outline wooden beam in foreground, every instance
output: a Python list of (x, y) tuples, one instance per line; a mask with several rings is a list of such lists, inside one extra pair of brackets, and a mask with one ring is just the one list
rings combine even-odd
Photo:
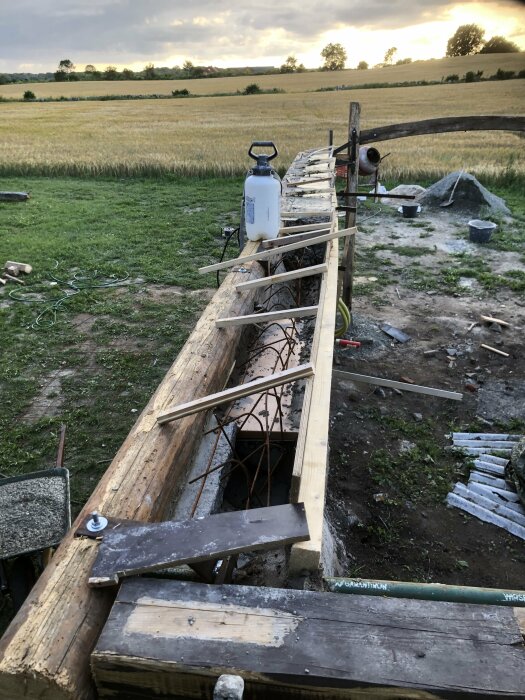
[(228, 403), (239, 398), (300, 379), (314, 375), (314, 366), (309, 363), (265, 377), (203, 397), (169, 409), (158, 414), (156, 420), (161, 425), (225, 403)]
[(213, 561), (241, 553), (282, 547), (295, 542), (308, 539), (309, 535), (303, 504), (286, 504), (277, 506), (214, 514), (207, 517), (180, 521), (168, 521), (160, 523), (128, 523), (120, 530), (114, 529), (100, 533), (102, 537), (97, 556), (89, 580), (89, 585), (97, 587), (117, 585), (120, 579), (183, 564)]
[(288, 245), (291, 243), (301, 241), (306, 241), (319, 235), (323, 232), (327, 232), (331, 230), (329, 226), (324, 229), (309, 232), (299, 233), (287, 236), (280, 237), (263, 241), (262, 244), (263, 248), (272, 248), (278, 246)]
[(305, 699), (312, 700), (400, 700), (505, 698), (515, 700), (522, 699), (525, 682), (525, 650), (513, 610), (507, 607), (328, 593), (235, 585), (211, 585), (137, 577), (123, 582), (115, 604), (91, 659), (100, 699), (127, 700), (131, 698), (211, 698), (217, 677), (226, 672), (243, 676), (249, 700)]
[(331, 244), (327, 253), (328, 272), (324, 275), (320, 291), (319, 308), (312, 346), (311, 357), (317, 366), (315, 376), (307, 382), (304, 398), (292, 480), (292, 499), (305, 503), (310, 533), (310, 541), (296, 544), (292, 548), (289, 567), (291, 571), (296, 573), (303, 570), (316, 571), (319, 567), (321, 553), (328, 458), (328, 443), (330, 392), (336, 316), (338, 271), (338, 239)]
[(238, 265), (243, 265), (247, 262), (265, 260), (277, 255), (284, 255), (288, 252), (312, 245), (324, 243), (337, 238), (345, 237), (355, 235), (357, 229), (353, 228), (337, 231), (333, 231), (329, 233), (317, 236), (306, 241), (301, 241), (284, 246), (274, 250), (260, 251), (247, 256), (242, 256), (198, 269), (201, 274), (229, 268)]
[[(165, 516), (178, 481), (182, 476), (202, 435), (205, 414), (201, 413), (160, 429), (156, 420), (157, 413), (175, 403), (181, 403), (219, 390), (224, 386), (242, 336), (240, 328), (218, 329), (214, 325), (217, 316), (249, 313), (253, 308), (253, 296), (234, 294), (235, 285), (247, 277), (247, 273), (232, 273), (227, 276), (198, 321), (194, 330), (129, 434), (77, 520), (75, 529), (94, 509), (116, 518), (146, 521), (161, 520)], [(0, 642), (0, 699), (90, 700), (95, 696), (88, 658), (110, 609), (114, 594), (110, 591), (93, 591), (86, 583), (98, 548), (94, 541), (73, 537), (74, 528), (65, 538)], [(256, 278), (263, 274), (261, 266), (254, 264), (249, 276)], [(244, 252), (249, 254), (255, 251), (258, 244), (248, 243)]]
[(462, 400), (463, 394), (424, 386), (410, 384), (403, 382), (396, 381), (338, 370), (333, 370), (333, 376), (338, 379), (344, 379), (352, 381), (398, 389), (403, 391), (407, 391), (455, 400)]
[(245, 290), (252, 289), (259, 287), (266, 287), (273, 284), (284, 283), (296, 279), (298, 279), (324, 273), (328, 268), (325, 262), (321, 264), (277, 274), (257, 280), (241, 283), (236, 286), (236, 291), (240, 292)]
[(216, 326), (220, 328), (261, 323), (265, 323), (276, 320), (294, 318), (300, 318), (314, 316), (317, 314), (318, 306), (310, 306), (308, 307), (300, 307), (262, 313), (253, 314), (237, 317), (224, 318), (215, 320)]

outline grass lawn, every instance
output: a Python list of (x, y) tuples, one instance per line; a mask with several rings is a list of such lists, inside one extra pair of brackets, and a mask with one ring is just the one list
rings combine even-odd
[(29, 263), (34, 267), (24, 286), (12, 284), (0, 289), (0, 390), (3, 402), (0, 417), (0, 473), (6, 477), (54, 466), (60, 423), (67, 424), (65, 462), (71, 473), (72, 509), (75, 514), (90, 494), (187, 337), (206, 303), (216, 279), (198, 275), (197, 266), (217, 260), (222, 249), (221, 226), (238, 222), (242, 180), (164, 178), (139, 180), (51, 178), (0, 179), (0, 190), (29, 190), (32, 198), (26, 203), (0, 203), (0, 262), (10, 259)]

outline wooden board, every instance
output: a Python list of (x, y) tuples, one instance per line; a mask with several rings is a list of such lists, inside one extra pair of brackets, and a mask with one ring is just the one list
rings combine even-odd
[(276, 249), (259, 251), (252, 254), (225, 261), (198, 269), (201, 274), (229, 268), (238, 265), (243, 265), (248, 262), (266, 260), (277, 255), (284, 255), (289, 252), (313, 245), (324, 243), (337, 238), (345, 237), (355, 235), (356, 228), (335, 231), (312, 238), (306, 241), (299, 241)]
[(315, 377), (306, 385), (292, 484), (292, 497), (296, 500), (305, 503), (310, 531), (310, 542), (297, 544), (292, 549), (290, 560), (290, 570), (295, 573), (304, 570), (315, 571), (319, 567), (322, 544), (326, 482), (328, 462), (328, 440), (330, 395), (336, 315), (339, 247), (337, 239), (332, 244), (327, 253), (328, 272), (324, 274), (324, 283), (320, 290), (319, 309), (312, 345), (311, 358), (315, 357), (316, 367)]
[(253, 700), (289, 698), (409, 698), (522, 698), (525, 685), (525, 651), (513, 609), (503, 607), (338, 594), (241, 586), (216, 586), (144, 579), (125, 580), (92, 657), (92, 667), (100, 698), (184, 697), (198, 699), (211, 696), (214, 682), (221, 673), (237, 673), (245, 678), (247, 699)]
[(319, 274), (321, 274), (327, 271), (327, 266), (324, 262), (323, 264), (315, 265), (309, 267), (301, 268), (287, 272), (277, 274), (257, 280), (241, 283), (236, 286), (236, 291), (240, 292), (246, 290), (262, 287), (266, 287), (273, 284), (278, 284)]
[(300, 307), (260, 313), (234, 317), (217, 319), (215, 323), (218, 328), (223, 328), (231, 326), (237, 326), (261, 323), (266, 323), (277, 320), (317, 316), (318, 306), (310, 306), (308, 307)]
[(368, 376), (340, 370), (334, 370), (333, 374), (336, 379), (349, 380), (369, 384), (394, 388), (404, 391), (419, 393), (444, 398), (456, 400), (462, 400), (463, 397), (461, 393), (438, 389), (385, 379), (384, 378)]
[[(216, 329), (214, 322), (218, 316), (253, 312), (254, 296), (234, 293), (236, 283), (264, 275), (261, 267), (255, 262), (248, 273), (232, 273), (227, 276), (203, 313), (190, 337), (139, 417), (79, 516), (77, 524), (83, 521), (89, 512), (98, 510), (110, 516), (146, 521), (161, 520), (168, 508), (177, 485), (191, 461), (192, 454), (201, 437), (205, 412), (161, 428), (155, 418), (162, 409), (222, 389), (230, 371), (232, 361), (242, 337), (240, 328)], [(110, 591), (94, 591), (87, 586), (87, 579), (98, 548), (93, 541), (74, 538), (71, 531), (62, 542), (48, 566), (0, 642), (0, 698), (49, 698), (53, 700), (86, 700), (93, 697), (92, 680), (89, 668), (89, 655), (109, 611), (114, 594)], [(243, 251), (248, 254), (256, 250), (257, 244), (249, 243)]]
[(228, 403), (239, 398), (277, 386), (288, 383), (297, 379), (308, 377), (314, 374), (313, 364), (309, 363), (275, 373), (269, 376), (254, 380), (238, 386), (173, 407), (158, 414), (156, 420), (161, 425), (225, 403)]
[(286, 504), (279, 506), (215, 514), (207, 517), (180, 521), (168, 521), (160, 523), (143, 523), (127, 524), (122, 530), (114, 529), (101, 533), (103, 538), (89, 578), (89, 585), (97, 587), (117, 585), (120, 579), (178, 565), (220, 559), (244, 552), (280, 547), (310, 538), (303, 504)]
[(279, 246), (288, 245), (293, 242), (306, 241), (331, 230), (330, 226), (318, 230), (288, 235), (263, 241), (262, 245), (265, 249), (278, 247)]

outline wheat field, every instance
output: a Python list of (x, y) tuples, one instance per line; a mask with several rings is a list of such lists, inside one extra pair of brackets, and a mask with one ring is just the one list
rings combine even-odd
[[(314, 92), (172, 100), (108, 101), (104, 102), (0, 103), (0, 174), (138, 175), (174, 173), (196, 176), (207, 174), (242, 174), (250, 164), (246, 151), (253, 140), (274, 140), (280, 151), (278, 166), (283, 171), (299, 151), (327, 145), (329, 128), (333, 128), (335, 145), (346, 142), (349, 101), (361, 102), (361, 129), (426, 118), (476, 114), (525, 114), (525, 80), (504, 81), (405, 88), (389, 88), (318, 93)], [(384, 163), (383, 174), (399, 178), (440, 175), (462, 167), (474, 174), (495, 178), (508, 174), (525, 175), (525, 161), (522, 135), (494, 131), (452, 134), (400, 139), (379, 144), (381, 154), (391, 153)]]
[(0, 96), (8, 98), (21, 98), (26, 89), (31, 89), (38, 98), (45, 98), (101, 96), (110, 94), (121, 95), (155, 94), (170, 95), (173, 90), (187, 89), (195, 95), (243, 92), (248, 84), (255, 82), (263, 89), (281, 88), (287, 92), (305, 92), (329, 87), (361, 85), (365, 83), (384, 83), (425, 81), (439, 81), (454, 73), (461, 77), (468, 71), (483, 71), (484, 78), (493, 75), (499, 69), (518, 72), (525, 69), (525, 52), (504, 54), (487, 54), (420, 61), (405, 65), (365, 70), (349, 70), (330, 72), (320, 71), (296, 74), (257, 75), (207, 79), (147, 81), (102, 81), (0, 85)]

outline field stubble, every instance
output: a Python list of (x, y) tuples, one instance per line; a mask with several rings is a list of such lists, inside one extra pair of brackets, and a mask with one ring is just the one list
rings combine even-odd
[[(6, 175), (136, 175), (174, 173), (193, 176), (242, 174), (250, 164), (246, 153), (251, 141), (272, 139), (280, 149), (279, 168), (284, 171), (298, 151), (326, 145), (328, 129), (333, 128), (335, 144), (346, 142), (349, 101), (360, 101), (362, 112), (361, 127), (365, 129), (392, 123), (437, 117), (494, 113), (510, 115), (525, 113), (525, 80), (407, 88), (391, 88), (320, 93), (301, 93), (224, 97), (206, 97), (196, 100), (160, 100), (46, 103), (4, 103), (0, 109), (0, 173)], [(513, 133), (492, 131), (450, 134), (396, 140), (378, 146), (383, 154), (392, 152), (383, 165), (383, 175), (397, 178), (439, 175), (461, 167), (479, 176), (496, 179), (506, 175), (522, 176), (525, 171), (522, 136)]]

